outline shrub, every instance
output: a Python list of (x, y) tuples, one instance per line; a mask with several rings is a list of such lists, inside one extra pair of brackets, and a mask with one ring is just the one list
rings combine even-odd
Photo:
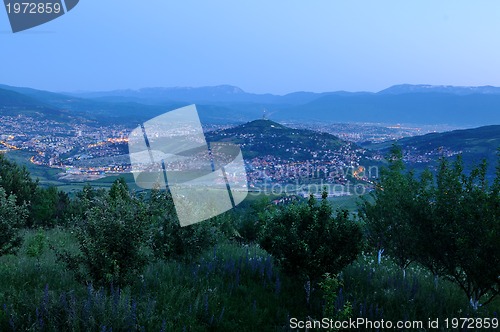
[[(323, 292), (323, 298), (325, 303), (323, 311), (323, 316), (331, 319), (335, 321), (346, 321), (352, 318), (352, 306), (350, 302), (344, 303), (341, 308), (338, 308), (338, 302), (339, 292), (342, 292), (343, 284), (342, 280), (339, 279), (337, 275), (333, 275), (326, 273), (322, 282), (319, 284)], [(333, 329), (333, 331), (338, 331), (341, 329)]]
[(66, 222), (69, 207), (70, 203), (69, 196), (52, 185), (50, 188), (38, 188), (36, 191), (36, 195), (33, 200), (32, 205), (32, 213), (33, 225), (29, 226), (48, 227), (53, 227), (57, 225), (64, 225)]
[(149, 203), (149, 210), (152, 220), (151, 246), (156, 257), (162, 259), (189, 259), (196, 256), (206, 249), (214, 245), (218, 236), (218, 231), (211, 221), (206, 221), (185, 227), (180, 226), (172, 199), (168, 192), (162, 192), (154, 190), (152, 191)]
[(25, 223), (28, 216), (28, 211), (27, 206), (23, 203), (20, 207), (16, 203), (16, 196), (12, 194), (7, 196), (5, 190), (0, 186), (0, 256), (7, 254), (11, 254), (15, 253), (21, 244), (22, 241), (19, 233), (20, 229)]
[(47, 245), (47, 237), (46, 237), (44, 232), (40, 229), (35, 236), (31, 237), (30, 239), (26, 241), (26, 252), (27, 256), (35, 258), (38, 260), (43, 253)]
[(30, 174), (26, 168), (18, 166), (17, 164), (7, 159), (6, 155), (0, 154), (0, 186), (4, 188), (5, 192), (9, 195), (14, 194), (16, 199), (16, 203), (21, 206), (24, 202), (28, 204), (32, 201), (38, 185), (38, 181), (33, 181)]
[(270, 215), (275, 205), (271, 205), (268, 197), (264, 197), (256, 201), (249, 207), (243, 215), (238, 225), (238, 231), (241, 236), (243, 240), (249, 243), (257, 242), (262, 231), (266, 220)]
[(362, 247), (362, 234), (359, 225), (350, 220), (347, 211), (337, 211), (334, 217), (331, 206), (326, 199), (325, 192), (322, 200), (319, 204), (312, 196), (307, 203), (300, 203), (277, 209), (266, 222), (261, 242), (262, 247), (272, 254), (281, 264), (287, 273), (300, 276), (305, 279), (316, 280), (325, 273), (337, 273), (347, 265), (356, 259)]
[(149, 220), (146, 206), (141, 200), (130, 195), (124, 181), (116, 180), (109, 195), (104, 199), (96, 199), (92, 201), (93, 206), (85, 215), (85, 219), (76, 227), (76, 235), (81, 253), (77, 255), (65, 254), (60, 255), (61, 259), (66, 262), (69, 268), (77, 272), (77, 277), (84, 282), (92, 282), (97, 285), (107, 284), (111, 283), (121, 286), (129, 283), (140, 274), (147, 261), (147, 256), (143, 249), (146, 240), (147, 230), (147, 224)]

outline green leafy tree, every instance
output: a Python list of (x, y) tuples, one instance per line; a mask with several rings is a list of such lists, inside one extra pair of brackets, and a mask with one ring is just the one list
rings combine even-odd
[(279, 208), (266, 220), (260, 244), (277, 259), (287, 273), (299, 276), (306, 280), (316, 281), (326, 273), (338, 273), (347, 265), (356, 259), (363, 245), (362, 233), (359, 225), (351, 220), (347, 211), (339, 211), (333, 213), (332, 208), (326, 199), (327, 194), (323, 192), (323, 199), (318, 203), (315, 198), (311, 196), (308, 202), (294, 204)]
[(21, 228), (25, 223), (28, 216), (28, 209), (27, 205), (23, 203), (21, 206), (17, 205), (16, 200), (16, 196), (12, 194), (8, 196), (3, 187), (0, 186), (0, 256), (7, 254), (14, 254), (22, 243), (22, 239), (19, 233)]
[(34, 181), (25, 166), (21, 167), (14, 162), (10, 160), (4, 155), (0, 153), (0, 185), (4, 190), (7, 196), (14, 195), (16, 204), (19, 206), (27, 206), (29, 211), (28, 217), (23, 219), (25, 220), (27, 225), (33, 225), (33, 220), (31, 210), (33, 206), (32, 202), (35, 197), (38, 186), (38, 180)]
[(46, 189), (44, 188), (38, 188), (34, 199), (32, 205), (32, 213), (33, 225), (28, 225), (31, 226), (43, 227), (50, 226), (55, 226), (55, 213), (57, 202), (57, 190), (54, 186)]
[(238, 225), (238, 231), (241, 236), (246, 242), (252, 243), (258, 241), (259, 237), (262, 232), (265, 221), (271, 214), (275, 206), (271, 204), (268, 197), (262, 197), (262, 198), (254, 202), (246, 211), (243, 215)]
[(67, 263), (68, 267), (76, 272), (79, 279), (84, 282), (92, 282), (98, 285), (113, 283), (122, 286), (128, 284), (141, 273), (147, 261), (147, 256), (144, 249), (146, 243), (148, 224), (150, 220), (147, 207), (142, 200), (133, 196), (128, 192), (128, 188), (124, 182), (118, 180), (113, 185), (105, 199), (98, 197), (92, 200), (91, 208), (85, 213), (85, 217), (75, 230), (80, 250), (80, 255), (60, 254), (60, 258)]
[(436, 182), (435, 197), (432, 202), (434, 222), (435, 227), (427, 229), (426, 238), (429, 249), (427, 253), (434, 265), (438, 267), (437, 272), (458, 285), (465, 293), (470, 300), (471, 306), (476, 310), (479, 306), (489, 304), (500, 292), (500, 224), (500, 199), (499, 195), (500, 171), (498, 171), (493, 186), (489, 185), (486, 179), (487, 165), (485, 160), (466, 176), (460, 156), (451, 166), (445, 159), (441, 163)]
[(131, 198), (130, 193), (130, 191), (126, 182), (124, 178), (120, 176), (114, 183), (110, 189), (108, 195), (110, 200), (113, 201), (120, 200), (118, 199), (124, 200), (128, 200)]
[(381, 170), (381, 176), (373, 196), (373, 202), (364, 199), (361, 209), (361, 217), (365, 222), (369, 241), (379, 252), (379, 259), (382, 252), (386, 253), (394, 259), (405, 275), (406, 268), (416, 259), (416, 243), (414, 239), (416, 226), (418, 222), (421, 192), (425, 192), (428, 180), (427, 176), (420, 182), (416, 180), (413, 172), (406, 172), (401, 149), (393, 145), (389, 159), (389, 167)]
[(70, 220), (76, 221), (83, 220), (87, 211), (92, 207), (94, 200), (99, 199), (105, 199), (108, 194), (104, 189), (96, 189), (92, 187), (88, 182), (82, 189), (81, 191), (77, 192), (74, 198), (69, 201), (69, 205), (65, 214), (65, 218), (69, 221)]
[(394, 148), (388, 169), (383, 171), (374, 199), (374, 203), (364, 202), (360, 212), (366, 223), (368, 235), (373, 244), (385, 248), (388, 253), (403, 269), (413, 261), (417, 261), (430, 270), (436, 277), (440, 276), (457, 284), (465, 293), (474, 309), (489, 303), (498, 296), (500, 289), (500, 197), (500, 160), (493, 186), (488, 184), (487, 177), (487, 163), (484, 161), (467, 174), (460, 156), (452, 163), (442, 158), (435, 180), (429, 171), (424, 172), (418, 182), (410, 171), (405, 173), (400, 151)]
[(185, 227), (181, 227), (177, 218), (173, 201), (169, 192), (165, 191), (152, 190), (149, 202), (149, 210), (152, 220), (151, 246), (156, 257), (163, 259), (188, 259), (196, 256), (206, 249), (214, 245), (220, 235), (214, 224), (221, 218), (215, 218), (211, 221), (206, 221)]
[(29, 204), (32, 200), (36, 192), (38, 181), (33, 181), (30, 174), (26, 168), (18, 166), (17, 164), (7, 159), (6, 155), (0, 154), (0, 186), (4, 188), (5, 192), (9, 195), (14, 194), (16, 198), (16, 203), (20, 206), (25, 203)]
[(57, 225), (65, 225), (69, 216), (69, 209), (70, 203), (69, 196), (65, 193), (52, 186), (46, 188), (37, 188), (35, 197), (33, 199), (31, 212), (32, 216), (33, 224), (28, 226), (47, 227), (53, 227)]

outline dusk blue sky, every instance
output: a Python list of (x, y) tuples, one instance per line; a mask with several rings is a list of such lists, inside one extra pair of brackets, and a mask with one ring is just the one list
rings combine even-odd
[(203, 1), (181, 0), (81, 0), (78, 6), (63, 17), (31, 30), (15, 34), (11, 33), (6, 12), (0, 9), (0, 83), (58, 91), (101, 90), (163, 86), (207, 86), (225, 84), (235, 85), (249, 92), (283, 94), (295, 91), (377, 91), (395, 84), (500, 85), (500, 1), (416, 0), (367, 1), (303, 0)]

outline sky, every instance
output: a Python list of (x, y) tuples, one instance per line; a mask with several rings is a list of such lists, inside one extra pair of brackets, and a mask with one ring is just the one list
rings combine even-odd
[(0, 8), (0, 83), (56, 91), (95, 91), (150, 87), (235, 85), (248, 92), (282, 94), (298, 91), (378, 91), (396, 84), (464, 85), (469, 86), (487, 85), (500, 86), (500, 0), (463, 0), (363, 0), (251, 0), (197, 0), (82, 0), (72, 11), (57, 19), (38, 27), (14, 35), (11, 31), (6, 12)]

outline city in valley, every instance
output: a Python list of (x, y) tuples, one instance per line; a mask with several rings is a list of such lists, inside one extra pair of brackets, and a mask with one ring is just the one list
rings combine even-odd
[[(252, 146), (259, 133), (236, 133), (233, 138), (239, 141), (244, 153), (248, 179), (250, 188), (270, 187), (274, 184), (290, 184), (301, 185), (314, 183), (347, 185), (349, 177), (366, 181), (377, 176), (367, 169), (370, 165), (370, 161), (376, 162), (383, 158), (382, 154), (375, 152), (368, 153), (357, 144), (364, 142), (383, 142), (426, 133), (445, 128), (374, 124), (285, 123), (293, 136), (296, 129), (314, 141), (305, 146), (297, 139), (274, 144), (275, 133), (268, 137), (263, 138), (268, 147), (267, 151), (260, 153), (253, 153)], [(90, 121), (80, 121), (75, 118), (70, 121), (60, 121), (46, 117), (39, 117), (22, 114), (16, 116), (0, 115), (0, 152), (20, 150), (29, 153), (31, 164), (60, 169), (59, 180), (66, 181), (82, 181), (98, 179), (110, 175), (130, 173), (131, 167), (128, 155), (128, 136), (132, 128), (125, 125), (105, 125)], [(346, 144), (334, 149), (322, 142), (322, 136), (311, 135), (312, 130), (330, 134), (341, 139)], [(211, 124), (205, 127), (206, 135), (226, 136), (225, 130), (232, 126)], [(415, 162), (427, 162), (431, 156), (408, 150), (405, 156), (407, 160)], [(448, 151), (449, 156), (460, 151)]]

